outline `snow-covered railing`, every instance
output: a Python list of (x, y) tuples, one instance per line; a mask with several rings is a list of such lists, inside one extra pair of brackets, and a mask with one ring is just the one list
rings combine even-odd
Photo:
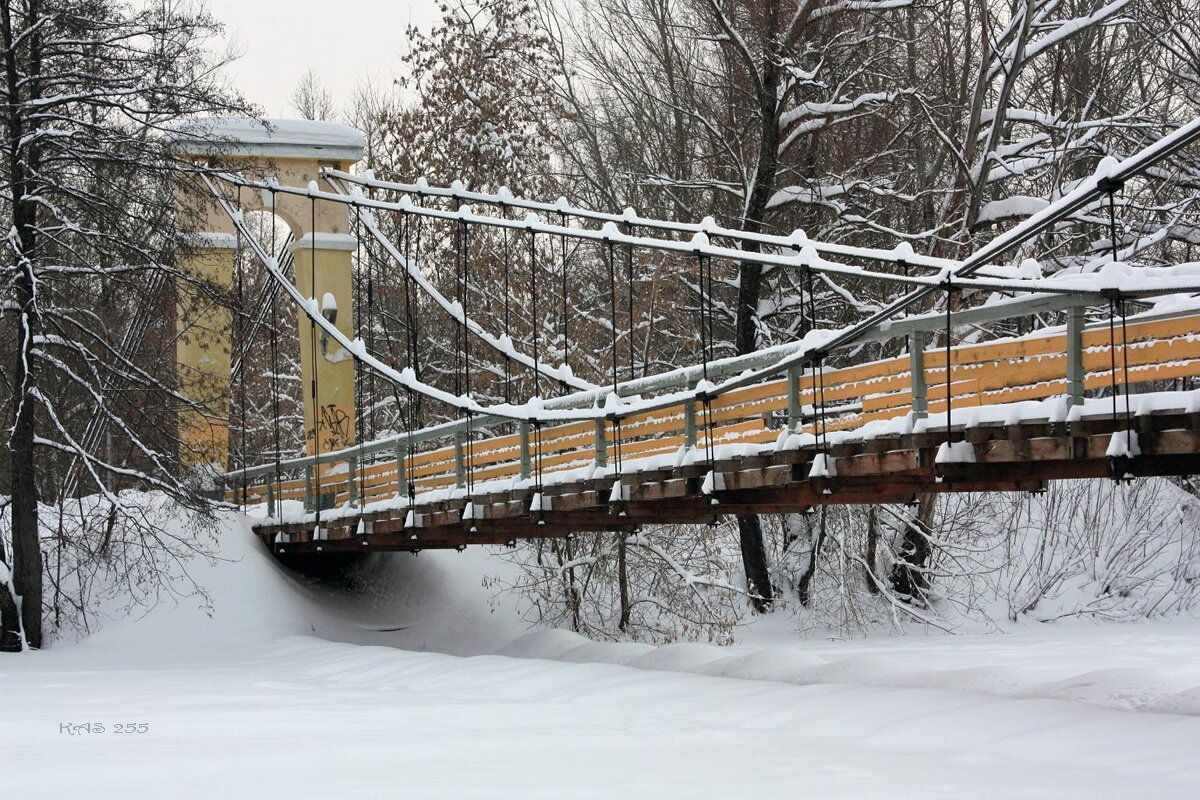
[(891, 249), (869, 248), (807, 239), (801, 230), (786, 236), (721, 227), (710, 216), (697, 223), (644, 217), (629, 207), (620, 213), (598, 211), (572, 204), (564, 196), (551, 203), (514, 196), (505, 186), (493, 193), (466, 190), (458, 180), (447, 187), (432, 185), (423, 177), (410, 184), (376, 179), (372, 172), (357, 174), (328, 168), (322, 172), (323, 176), (361, 187), (431, 198), (439, 198), (467, 204), (479, 204), (557, 215), (561, 218), (574, 218), (635, 228), (665, 231), (691, 237), (700, 232), (711, 238), (718, 238), (787, 250), (795, 248), (797, 241), (808, 242), (817, 253), (892, 265), (899, 267), (910, 266), (938, 271), (955, 268), (961, 263), (956, 260), (918, 254), (906, 242)]
[[(798, 230), (781, 248), (791, 252), (760, 252), (713, 244), (708, 234), (700, 230), (689, 241), (630, 234), (619, 229), (616, 223), (609, 222), (599, 229), (550, 224), (532, 214), (520, 220), (476, 212), (468, 205), (455, 209), (438, 209), (415, 204), (405, 197), (396, 202), (367, 197), (357, 187), (348, 192), (320, 190), (313, 181), (306, 187), (285, 186), (268, 180), (253, 180), (231, 173), (221, 173), (216, 177), (233, 185), (304, 197), (316, 202), (335, 202), (353, 207), (357, 213), (370, 220), (373, 211), (386, 211), (445, 221), (505, 229), (553, 237), (560, 236), (612, 247), (622, 246), (816, 273), (917, 288), (922, 297), (930, 292), (950, 289), (1010, 293), (1052, 293), (1103, 298), (1115, 291), (1130, 299), (1200, 290), (1200, 265), (1133, 272), (1119, 270), (1038, 278), (975, 277), (975, 258), (949, 264), (936, 275), (911, 275), (878, 271), (828, 260), (819, 253), (813, 242)], [(904, 259), (898, 251), (892, 262), (900, 266)]]
[[(881, 320), (863, 331), (861, 324), (837, 331), (813, 331), (801, 341), (734, 360), (739, 368), (735, 373), (713, 367), (723, 367), (722, 361), (667, 373), (667, 380), (642, 379), (632, 391), (610, 386), (580, 391), (548, 402), (535, 398), (521, 405), (507, 404), (485, 407), (466, 396), (455, 396), (419, 381), (410, 369), (398, 371), (366, 352), (361, 342), (350, 340), (316, 309), (312, 300), (301, 297), (292, 284), (279, 274), (278, 266), (258, 243), (227, 199), (219, 198), (247, 242), (271, 275), (315, 324), (365, 364), (396, 384), (431, 397), (467, 414), (550, 423), (567, 420), (616, 418), (668, 406), (689, 399), (696, 401), (712, 400), (724, 393), (782, 372), (784, 368), (824, 359), (836, 346), (845, 347), (864, 340), (893, 336), (905, 327), (903, 320)], [(679, 386), (687, 396), (647, 399), (638, 397), (641, 389), (653, 386), (665, 388), (674, 384), (668, 376), (676, 373), (693, 374), (703, 371), (721, 382), (700, 387)], [(985, 311), (980, 319), (1000, 319), (1004, 314)], [(988, 304), (987, 309), (1009, 308), (1007, 304)], [(847, 335), (859, 329), (855, 338)], [(1046, 298), (1034, 298), (1039, 302), (1046, 302)]]
[[(769, 365), (806, 347), (806, 339), (763, 349), (753, 353), (713, 360), (706, 365), (697, 364), (618, 383), (616, 387), (606, 386), (593, 391), (577, 392), (541, 401), (542, 409), (549, 411), (571, 408), (590, 407), (603, 403), (610, 393), (626, 398), (691, 389), (707, 374), (710, 380), (719, 380), (740, 375), (747, 371)], [(344, 449), (328, 451), (319, 457), (307, 456), (283, 460), (277, 466), (283, 470), (305, 469), (319, 463), (343, 461), (357, 456), (412, 449), (408, 444), (416, 445), (486, 428), (512, 419), (481, 413), (470, 421), (460, 419), (390, 436)], [(1058, 311), (1080, 306), (1080, 299), (1056, 295), (1035, 295), (953, 312), (949, 320), (954, 327)], [(944, 313), (936, 312), (904, 318), (864, 338), (863, 343), (944, 330), (947, 318)], [(230, 481), (258, 477), (274, 471), (277, 465), (270, 463), (237, 470), (228, 475)]]
[[(928, 415), (976, 406), (991, 406), (1060, 397), (1067, 408), (1083, 404), (1086, 393), (1106, 390), (1125, 395), (1136, 385), (1200, 376), (1200, 313), (1193, 311), (1145, 315), (1129, 320), (1124, 330), (1102, 323), (1084, 326), (1081, 309), (1069, 312), (1067, 326), (1026, 337), (926, 351), (924, 335), (938, 329), (932, 314), (922, 324), (906, 319), (911, 350), (903, 356), (821, 372), (792, 370), (785, 378), (748, 387), (717, 398), (704, 410), (691, 401), (614, 420), (577, 422), (540, 428), (522, 422), (515, 433), (468, 440), (470, 432), (505, 422), (499, 419), (475, 419), (471, 425), (458, 421), (321, 456), (284, 462), (280, 474), (270, 466), (248, 470), (249, 478), (266, 478), (246, 487), (247, 503), (266, 502), (272, 516), (282, 500), (303, 500), (310, 511), (319, 503), (313, 485), (335, 506), (361, 506), (444, 491), (467, 491), (468, 485), (510, 480), (539, 484), (567, 471), (609, 474), (615, 470), (614, 457), (630, 463), (704, 463), (713, 447), (778, 445), (812, 446), (830, 432), (869, 429), (871, 424), (908, 417), (911, 425)], [(419, 443), (452, 441), (427, 451), (418, 449)], [(283, 481), (283, 474), (303, 470), (303, 476)], [(1005, 311), (1030, 311), (1028, 302)], [(737, 369), (728, 362), (718, 370)]]

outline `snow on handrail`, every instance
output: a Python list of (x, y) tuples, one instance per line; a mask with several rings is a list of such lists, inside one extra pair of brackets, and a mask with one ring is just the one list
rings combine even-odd
[[(414, 204), (405, 197), (397, 203), (370, 198), (357, 191), (347, 193), (322, 191), (311, 184), (307, 187), (290, 187), (267, 181), (252, 180), (228, 172), (215, 174), (218, 178), (232, 184), (365, 208), (400, 212), (430, 218), (524, 231), (553, 236), (562, 236), (611, 245), (622, 245), (786, 268), (809, 270), (813, 272), (901, 285), (915, 286), (930, 290), (946, 288), (946, 277), (952, 274), (945, 269), (937, 276), (909, 276), (875, 271), (827, 260), (819, 255), (811, 241), (797, 239), (791, 246), (797, 250), (794, 254), (763, 253), (712, 245), (707, 234), (698, 231), (689, 242), (631, 235), (621, 232), (612, 221), (599, 230), (549, 224), (532, 214), (521, 220), (478, 214), (468, 205), (455, 210), (434, 209)], [(954, 288), (998, 292), (1037, 292), (1099, 297), (1105, 296), (1103, 288), (1092, 288), (1089, 283), (1066, 285), (1059, 279), (962, 278), (954, 281)], [(1186, 290), (1173, 285), (1160, 291), (1148, 290), (1142, 294), (1176, 293)]]
[(797, 241), (811, 244), (817, 252), (903, 266), (908, 265), (936, 270), (957, 267), (961, 262), (945, 258), (916, 254), (906, 242), (890, 250), (853, 246), (808, 239), (799, 229), (789, 236), (758, 233), (720, 226), (709, 216), (697, 224), (642, 216), (630, 208), (619, 214), (594, 210), (571, 204), (564, 196), (552, 203), (513, 196), (505, 186), (492, 193), (465, 190), (457, 180), (448, 187), (430, 185), (424, 177), (411, 184), (376, 179), (371, 173), (358, 174), (327, 168), (321, 174), (361, 186), (423, 196), (447, 198), (470, 203), (481, 203), (626, 225), (689, 234), (703, 233), (709, 236), (790, 249), (797, 248)]

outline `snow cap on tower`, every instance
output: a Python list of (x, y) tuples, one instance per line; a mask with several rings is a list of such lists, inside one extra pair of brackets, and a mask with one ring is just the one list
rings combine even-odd
[(211, 155), (256, 156), (270, 158), (314, 158), (339, 161), (356, 161), (362, 158), (364, 150), (364, 135), (357, 129), (337, 123), (325, 121), (282, 119), (257, 119), (249, 117), (208, 117), (188, 120), (175, 128), (170, 137), (176, 151), (188, 155)]

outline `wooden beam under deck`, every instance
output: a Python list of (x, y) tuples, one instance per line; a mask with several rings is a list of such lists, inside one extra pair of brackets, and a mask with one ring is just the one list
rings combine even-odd
[[(730, 514), (799, 512), (824, 503), (848, 505), (909, 502), (924, 493), (1014, 491), (1040, 491), (1051, 480), (1110, 477), (1110, 464), (1106, 454), (1113, 430), (1124, 430), (1124, 419), (1098, 419), (1080, 423), (1027, 423), (1010, 426), (983, 426), (951, 431), (951, 439), (971, 443), (975, 462), (935, 463), (937, 450), (948, 437), (945, 429), (837, 445), (830, 450), (838, 476), (808, 478), (809, 466), (817, 451), (807, 448), (715, 462), (725, 487), (708, 496), (700, 491), (708, 464), (624, 475), (629, 500), (610, 505), (612, 477), (542, 487), (545, 512), (529, 512), (533, 488), (473, 496), (474, 519), (462, 520), (466, 498), (414, 506), (422, 524), (406, 529), (407, 508), (348, 516), (339, 508), (318, 533), (313, 524), (259, 525), (254, 530), (278, 553), (439, 549), (504, 544), (520, 539), (547, 538), (596, 531), (630, 532), (645, 524), (705, 524)], [(1121, 469), (1138, 477), (1200, 474), (1200, 414), (1150, 414), (1134, 418), (1141, 454)]]

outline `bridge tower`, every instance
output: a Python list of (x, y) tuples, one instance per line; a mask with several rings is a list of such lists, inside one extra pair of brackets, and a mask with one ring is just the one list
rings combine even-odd
[[(199, 177), (185, 179), (177, 190), (177, 203), (194, 232), (180, 245), (179, 269), (197, 279), (195, 283), (180, 281), (177, 311), (178, 390), (199, 407), (182, 411), (178, 417), (182, 469), (223, 472), (229, 468), (229, 427), (231, 360), (231, 311), (213, 298), (207, 288), (232, 289), (237, 242), (236, 226)], [(211, 118), (192, 121), (174, 134), (174, 147), (181, 157), (204, 166), (235, 172), (254, 179), (275, 179), (280, 186), (303, 187), (319, 182), (322, 168), (347, 170), (363, 155), (363, 136), (358, 130), (336, 123), (302, 120), (256, 120), (245, 118)], [(348, 206), (281, 192), (245, 190), (230, 198), (243, 212), (268, 211), (283, 220), (291, 230), (296, 286), (305, 297), (315, 298), (324, 313), (347, 335), (353, 336), (352, 258), (357, 242), (350, 233)], [(306, 445), (308, 454), (324, 453), (355, 444), (354, 361), (333, 342), (322, 341), (321, 333), (302, 311), (298, 313)]]

